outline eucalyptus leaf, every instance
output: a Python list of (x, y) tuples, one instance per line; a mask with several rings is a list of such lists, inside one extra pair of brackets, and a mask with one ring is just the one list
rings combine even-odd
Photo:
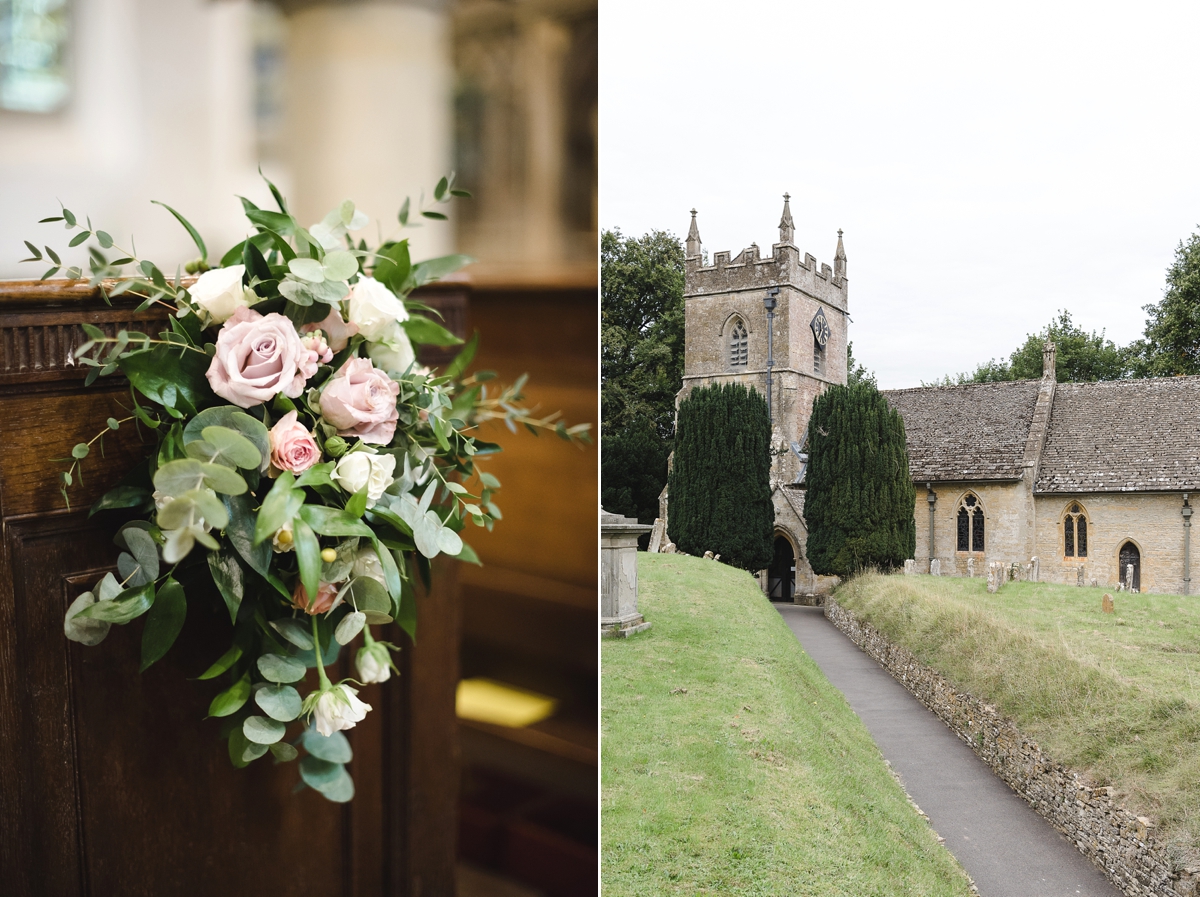
[(209, 426), (202, 430), (203, 440), (216, 448), (220, 455), (230, 460), (240, 468), (256, 470), (260, 467), (263, 459), (258, 447), (250, 439), (233, 429), (221, 426)]
[(337, 803), (346, 803), (353, 799), (355, 790), (352, 778), (343, 767), (339, 776), (332, 782), (328, 784), (321, 790), (321, 794), (329, 801)]
[(345, 615), (336, 628), (333, 636), (340, 645), (348, 645), (359, 635), (366, 623), (366, 614), (360, 611), (355, 611)]
[(248, 743), (242, 754), (242, 758), (247, 764), (261, 757), (266, 754), (272, 745), (263, 744), (254, 742), (247, 739)]
[(89, 517), (100, 511), (113, 509), (136, 508), (146, 503), (151, 497), (150, 491), (141, 487), (125, 485), (120, 485), (110, 490), (93, 505), (89, 512)]
[(306, 756), (300, 760), (300, 774), (306, 784), (318, 791), (324, 792), (335, 787), (346, 774), (343, 764), (335, 763), (313, 756)]
[(134, 558), (141, 567), (148, 580), (156, 580), (159, 575), (159, 557), (157, 544), (148, 532), (140, 528), (128, 527), (123, 532), (126, 544)]
[(144, 671), (164, 655), (174, 643), (185, 622), (187, 605), (184, 589), (174, 578), (168, 578), (158, 591), (148, 615), (143, 633), (141, 652), (142, 656), (140, 670)]
[(141, 586), (154, 580), (132, 555), (126, 552), (121, 552), (118, 557), (117, 568), (121, 580), (131, 586)]
[(316, 505), (305, 505), (300, 512), (303, 519), (316, 533), (328, 536), (359, 536), (374, 537), (374, 532), (365, 524), (343, 510)]
[(271, 627), (290, 643), (304, 650), (313, 650), (314, 643), (309, 629), (294, 618), (284, 618), (270, 622)]
[[(327, 253), (323, 260), (323, 269), (324, 279), (328, 281), (345, 281), (358, 272), (358, 260), (352, 253), (344, 250), (338, 250)], [(298, 276), (302, 276), (297, 272)]]
[(323, 271), (321, 262), (314, 259), (304, 258), (294, 258), (288, 262), (288, 267), (291, 273), (297, 277), (313, 283), (319, 283), (327, 278)]
[(228, 742), (229, 757), (235, 767), (242, 768), (254, 759), (253, 753), (248, 760), (246, 755), (250, 748), (252, 743), (247, 740), (240, 725), (229, 731)]
[[(274, 653), (262, 655), (258, 658), (257, 665), (260, 672), (267, 681), (278, 683), (290, 683), (304, 679), (306, 672), (306, 667), (302, 662), (294, 658)], [(309, 646), (313, 644), (310, 637)]]
[(360, 576), (351, 581), (344, 589), (344, 600), (360, 611), (389, 614), (392, 608), (392, 603), (386, 588), (375, 579), (365, 576)]
[(258, 690), (254, 695), (256, 703), (268, 717), (278, 721), (287, 722), (295, 719), (301, 714), (302, 700), (296, 689), (289, 685), (270, 685)]
[(118, 580), (109, 572), (104, 575), (95, 589), (98, 599), (102, 601), (114, 600), (121, 592), (123, 588)]
[(310, 727), (304, 733), (302, 737), (302, 743), (307, 752), (317, 758), (331, 763), (340, 764), (349, 763), (353, 758), (353, 753), (348, 740), (341, 731), (336, 731), (328, 736), (324, 736), (314, 728)]
[(286, 726), (283, 722), (263, 716), (254, 715), (247, 717), (243, 723), (243, 733), (250, 742), (263, 745), (269, 745), (279, 741), (286, 732)]
[(214, 697), (210, 705), (209, 712), (209, 717), (225, 717), (237, 712), (248, 700), (251, 690), (250, 675), (248, 671), (232, 685)]
[(223, 405), (205, 409), (188, 422), (183, 431), (183, 440), (185, 444), (201, 440), (204, 429), (211, 426), (219, 426), (235, 430), (250, 440), (264, 457), (268, 455), (270, 450), (269, 431), (261, 421), (246, 413), (244, 409), (231, 405)]
[(89, 646), (93, 646), (102, 642), (109, 632), (112, 624), (104, 621), (85, 618), (79, 619), (80, 612), (96, 603), (96, 599), (93, 593), (89, 591), (79, 595), (69, 607), (64, 619), (64, 632), (68, 639)]
[(297, 749), (292, 745), (281, 741), (273, 744), (268, 747), (278, 762), (288, 762), (296, 759), (298, 755)]

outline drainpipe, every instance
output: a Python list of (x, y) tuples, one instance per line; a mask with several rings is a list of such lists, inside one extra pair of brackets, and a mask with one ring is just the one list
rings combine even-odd
[(937, 497), (933, 489), (931, 483), (927, 483), (927, 498), (929, 513), (929, 540), (928, 538), (930, 569), (932, 570), (932, 561), (935, 556), (935, 530), (934, 526), (935, 514), (935, 505)]
[(1189, 496), (1185, 492), (1181, 514), (1183, 518), (1184, 534), (1183, 575), (1183, 594), (1188, 596), (1190, 589), (1190, 540), (1191, 518), (1193, 510), (1188, 501)]
[(777, 306), (777, 297), (780, 291), (779, 287), (773, 287), (768, 290), (767, 295), (764, 299), (764, 306), (767, 313), (768, 323), (768, 345), (767, 368), (766, 387), (769, 422), (773, 432), (772, 398), (773, 388), (773, 323), (774, 311)]

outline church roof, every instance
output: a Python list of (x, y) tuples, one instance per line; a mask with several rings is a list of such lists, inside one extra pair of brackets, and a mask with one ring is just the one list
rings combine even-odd
[(1015, 381), (915, 388), (882, 392), (890, 405), (901, 413), (906, 428), (911, 476), (914, 481), (1013, 480), (1021, 477), (1025, 449), (1039, 390), (1039, 380)]
[(1038, 492), (1063, 493), (1200, 490), (1200, 376), (1083, 383), (1058, 383), (1035, 487)]

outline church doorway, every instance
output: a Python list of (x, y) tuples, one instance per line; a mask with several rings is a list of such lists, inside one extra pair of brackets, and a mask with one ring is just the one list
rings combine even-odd
[[(1119, 552), (1120, 574), (1119, 580), (1140, 593), (1140, 552), (1137, 546), (1131, 541), (1127, 541), (1121, 547)], [(1133, 568), (1132, 580), (1131, 584), (1126, 581), (1127, 573), (1129, 565)]]
[(791, 602), (794, 597), (796, 559), (790, 541), (782, 535), (776, 535), (774, 542), (774, 552), (773, 559), (768, 571), (768, 596), (770, 600)]

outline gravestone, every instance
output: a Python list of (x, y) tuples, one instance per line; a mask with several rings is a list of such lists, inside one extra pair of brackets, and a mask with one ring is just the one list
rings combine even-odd
[(1127, 591), (1133, 592), (1134, 588), (1133, 584), (1134, 580), (1134, 568), (1132, 564), (1128, 564), (1125, 569), (1125, 586)]
[(637, 537), (650, 530), (650, 526), (638, 524), (636, 520), (601, 510), (601, 637), (625, 637), (651, 628), (637, 609)]
[(914, 575), (915, 571), (915, 559), (906, 559), (904, 563), (904, 575)]
[(932, 558), (930, 561), (930, 575), (935, 576), (941, 576), (941, 562), (939, 558)]
[(1076, 585), (1082, 588), (1085, 584), (1085, 569), (1083, 565), (1080, 565), (1077, 569), (1077, 578)]
[(1030, 568), (1030, 582), (1039, 582), (1039, 570), (1040, 564), (1038, 556), (1031, 557)]
[(974, 558), (968, 558), (966, 562), (967, 574), (969, 578), (974, 578), (975, 573), (974, 564)]
[(663, 552), (670, 540), (667, 533), (668, 513), (668, 486), (664, 486), (659, 496), (659, 514), (654, 522), (648, 549), (648, 553), (658, 553)]
[(1106, 592), (1102, 599), (1102, 612), (1107, 613), (1114, 613), (1114, 606), (1112, 596)]

